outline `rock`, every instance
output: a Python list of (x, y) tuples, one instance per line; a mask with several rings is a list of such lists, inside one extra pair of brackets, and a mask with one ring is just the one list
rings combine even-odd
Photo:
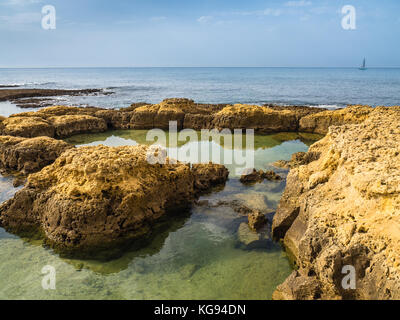
[(131, 122), (131, 127), (137, 129), (151, 129), (155, 128), (164, 129), (169, 129), (169, 122), (176, 121), (178, 130), (182, 130), (184, 128), (189, 128), (199, 130), (211, 127), (211, 123), (213, 118), (212, 114), (217, 112), (222, 109), (225, 105), (218, 105), (196, 104), (193, 100), (181, 98), (174, 98), (170, 99), (166, 99), (159, 104), (153, 105), (148, 105), (131, 108), (133, 111)]
[(74, 147), (64, 142), (47, 137), (25, 138), (6, 136), (0, 136), (0, 168), (6, 172), (11, 172), (16, 171), (25, 175), (31, 173), (39, 171), (44, 167), (52, 163), (65, 151)]
[(68, 90), (46, 89), (2, 89), (0, 92), (0, 101), (14, 100), (18, 99), (38, 97), (44, 97), (67, 96), (76, 96), (94, 94), (110, 94), (113, 92), (105, 92), (101, 89), (94, 89), (72, 90)]
[(240, 182), (244, 184), (248, 184), (257, 183), (261, 182), (266, 179), (270, 181), (275, 181), (282, 180), (282, 178), (274, 172), (272, 171), (267, 171), (265, 172), (261, 170), (257, 172), (254, 168), (250, 173), (242, 175), (240, 179)]
[(195, 189), (199, 192), (204, 192), (211, 189), (209, 187), (224, 184), (227, 180), (229, 175), (229, 171), (225, 167), (216, 165), (211, 163), (207, 164), (196, 164), (192, 165), (192, 171), (195, 177), (194, 181), (194, 185)]
[(284, 160), (279, 160), (271, 164), (275, 167), (278, 168), (286, 169), (290, 169), (290, 161)]
[(254, 231), (257, 231), (264, 227), (267, 222), (266, 216), (260, 212), (259, 211), (255, 211), (251, 213), (248, 216), (249, 227)]
[(306, 165), (310, 163), (311, 162), (318, 160), (320, 156), (320, 153), (316, 152), (306, 152), (308, 153), (303, 152), (299, 152), (292, 155), (292, 157), (290, 161), (280, 160), (272, 164), (275, 166), (279, 168), (281, 168), (288, 169), (297, 167), (302, 165)]
[(65, 115), (61, 116), (51, 117), (47, 120), (55, 127), (55, 133), (56, 137), (60, 138), (64, 138), (72, 136), (77, 134), (84, 133), (96, 133), (103, 132), (107, 130), (107, 124), (104, 119), (99, 118), (87, 115)]
[(286, 280), (282, 285), (278, 286), (273, 295), (273, 300), (315, 300), (321, 298), (321, 294), (318, 280), (314, 277), (302, 276), (297, 271), (293, 271), (293, 272)]
[(240, 205), (248, 207), (251, 212), (254, 211), (260, 211), (263, 213), (271, 213), (275, 211), (274, 209), (269, 206), (268, 199), (266, 195), (262, 193), (258, 192), (245, 192), (247, 193), (242, 193), (233, 195), (233, 197)]
[(190, 114), (185, 114), (183, 126), (184, 129), (192, 129), (197, 130), (208, 129), (212, 129), (212, 122), (214, 118), (215, 117), (211, 114), (194, 114), (188, 113)]
[(265, 230), (260, 230), (263, 232), (258, 233), (252, 230), (247, 223), (244, 222), (239, 225), (238, 231), (238, 237), (239, 241), (244, 248), (249, 250), (256, 249), (265, 249), (269, 250), (269, 249), (273, 248), (273, 243), (268, 234)]
[(298, 123), (295, 112), (287, 110), (277, 111), (269, 108), (252, 105), (239, 105), (228, 106), (216, 114), (213, 121), (213, 127), (220, 129), (254, 129), (256, 132), (261, 133), (288, 132), (297, 131)]
[(294, 112), (298, 122), (302, 118), (306, 116), (319, 113), (325, 111), (329, 110), (328, 109), (316, 107), (304, 106), (279, 106), (271, 104), (266, 104), (263, 106), (277, 111), (281, 111), (286, 110)]
[(107, 251), (110, 247), (123, 249), (125, 244), (150, 236), (153, 224), (161, 217), (168, 213), (178, 212), (189, 208), (201, 192), (211, 188), (217, 183), (224, 183), (228, 175), (227, 169), (220, 165), (197, 165), (192, 168), (188, 165), (180, 163), (151, 165), (147, 161), (148, 146), (114, 147), (97, 146), (68, 149), (51, 165), (36, 173), (29, 176), (26, 186), (11, 199), (0, 206), (0, 225), (11, 232), (20, 233), (35, 230), (41, 230), (50, 245), (63, 253), (78, 256), (94, 256)]
[[(298, 266), (300, 275), (314, 275), (324, 299), (400, 299), (400, 152), (398, 147), (400, 139), (400, 107), (382, 108), (368, 112), (368, 118), (361, 123), (330, 127), (328, 134), (324, 139), (311, 146), (309, 154), (319, 154), (318, 159), (309, 163), (292, 169), (287, 180), (287, 186), (273, 221), (273, 236), (278, 239), (283, 239), (290, 258)], [(343, 266), (354, 266), (356, 273), (356, 290), (345, 290), (342, 286)], [(297, 290), (301, 282), (289, 280), (293, 289)]]
[(361, 123), (367, 119), (373, 108), (366, 106), (351, 106), (344, 109), (335, 110), (331, 111), (326, 111), (314, 114), (309, 115), (301, 118), (299, 124), (299, 132), (305, 132), (323, 134), (327, 134), (328, 130), (330, 126), (339, 126), (347, 124), (354, 124)]
[(19, 177), (14, 178), (13, 183), (13, 187), (16, 188), (17, 188), (25, 184), (26, 182), (26, 177), (22, 176), (17, 176)]
[(16, 136), (30, 138), (39, 136), (43, 136), (54, 137), (55, 131), (53, 126), (47, 121), (39, 117), (10, 117), (2, 121), (2, 130), (1, 134), (3, 135)]
[(118, 129), (130, 129), (131, 127), (131, 122), (133, 114), (132, 112), (128, 112), (128, 111), (125, 112), (113, 110), (100, 110), (93, 114), (97, 117), (105, 120), (109, 128)]
[(247, 246), (254, 242), (256, 242), (260, 240), (260, 237), (258, 233), (250, 229), (249, 225), (245, 223), (241, 223), (239, 227), (238, 232), (239, 241), (245, 245)]

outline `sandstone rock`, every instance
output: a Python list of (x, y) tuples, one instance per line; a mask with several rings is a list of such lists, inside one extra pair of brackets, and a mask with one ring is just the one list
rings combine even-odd
[(295, 270), (286, 280), (282, 285), (278, 286), (273, 295), (273, 300), (315, 300), (321, 298), (321, 294), (318, 280), (314, 277), (310, 277), (301, 275)]
[(295, 112), (287, 110), (277, 111), (269, 108), (251, 105), (239, 105), (228, 106), (216, 114), (213, 123), (213, 127), (220, 129), (253, 129), (257, 132), (262, 133), (284, 132), (297, 131), (298, 123)]
[(265, 249), (269, 250), (269, 249), (273, 248), (274, 244), (270, 238), (268, 232), (265, 230), (260, 230), (261, 232), (257, 232), (251, 229), (247, 223), (244, 222), (240, 224), (238, 230), (238, 239), (241, 244), (244, 248), (249, 250), (256, 249)]
[(170, 99), (166, 99), (159, 104), (155, 105), (149, 105), (135, 108), (133, 112), (131, 123), (131, 127), (137, 129), (151, 129), (155, 128), (164, 129), (164, 130), (169, 128), (169, 122), (176, 121), (177, 123), (178, 130), (183, 129), (184, 125), (185, 117), (189, 115), (198, 115), (202, 120), (189, 120), (185, 123), (188, 129), (192, 121), (196, 128), (196, 129), (200, 129), (198, 125), (199, 121), (201, 123), (205, 118), (209, 120), (210, 119), (206, 116), (201, 117), (201, 115), (206, 115), (213, 112), (213, 108), (206, 109), (206, 105), (195, 104), (193, 100), (177, 98)]
[(313, 161), (315, 161), (319, 159), (320, 153), (314, 152), (306, 152), (308, 153), (303, 152), (299, 152), (292, 155), (292, 157), (290, 161), (280, 160), (272, 164), (275, 166), (279, 168), (283, 168), (288, 169), (297, 167), (302, 165), (306, 165)]
[(255, 211), (251, 213), (248, 216), (249, 227), (254, 231), (257, 231), (264, 227), (267, 222), (266, 216), (259, 211)]
[(113, 110), (101, 110), (94, 113), (94, 116), (105, 120), (107, 124), (108, 127), (114, 129), (130, 129), (131, 127), (131, 122), (133, 114), (132, 112), (125, 112)]
[(258, 233), (250, 229), (249, 225), (245, 223), (241, 223), (239, 227), (238, 232), (239, 241), (245, 245), (247, 246), (254, 242), (256, 242), (260, 240), (260, 237)]
[[(307, 164), (292, 169), (288, 177), (287, 186), (273, 221), (273, 234), (275, 238), (283, 238), (286, 249), (302, 275), (316, 275), (323, 298), (330, 299), (400, 299), (400, 153), (399, 149), (400, 133), (400, 108), (377, 108), (368, 113), (368, 117), (363, 123), (330, 127), (328, 135), (322, 140), (311, 146), (309, 153), (320, 154), (318, 159)], [(343, 266), (352, 265), (356, 271), (356, 290), (345, 290), (342, 286)], [(296, 281), (290, 281), (297, 291)]]
[(154, 222), (167, 213), (184, 210), (190, 206), (200, 192), (210, 188), (216, 183), (224, 183), (228, 175), (227, 169), (220, 165), (198, 165), (192, 169), (189, 165), (180, 163), (150, 165), (147, 160), (148, 147), (144, 146), (110, 148), (102, 146), (97, 147), (86, 147), (67, 150), (55, 162), (38, 173), (30, 175), (26, 186), (11, 199), (0, 206), (0, 225), (11, 232), (20, 233), (33, 229), (42, 231), (50, 245), (62, 252), (81, 256), (96, 255), (103, 250), (113, 247), (123, 248), (125, 244), (150, 235)]
[(52, 163), (65, 151), (73, 147), (65, 142), (46, 137), (25, 138), (6, 136), (0, 136), (0, 168), (7, 172), (11, 172), (15, 171), (20, 172), (23, 174), (27, 174), (35, 172)]
[(322, 134), (327, 134), (328, 130), (330, 126), (339, 126), (347, 124), (354, 124), (361, 123), (367, 119), (373, 108), (366, 106), (353, 106), (343, 109), (326, 111), (319, 113), (309, 115), (301, 118), (299, 124), (299, 132), (306, 132)]
[(249, 174), (245, 173), (245, 174), (241, 176), (240, 181), (244, 184), (250, 184), (254, 183), (261, 182), (266, 179), (272, 181), (277, 181), (283, 179), (273, 171), (267, 171), (265, 172), (261, 170), (258, 171), (254, 169)]
[(107, 124), (104, 119), (99, 118), (87, 115), (64, 115), (62, 116), (51, 117), (47, 120), (55, 127), (55, 133), (56, 137), (61, 138), (65, 138), (74, 135), (82, 133), (94, 133), (103, 132), (107, 130)]
[(2, 130), (1, 134), (3, 135), (16, 136), (30, 138), (39, 136), (43, 136), (54, 137), (55, 132), (54, 128), (50, 123), (43, 119), (39, 117), (11, 117), (2, 121)]

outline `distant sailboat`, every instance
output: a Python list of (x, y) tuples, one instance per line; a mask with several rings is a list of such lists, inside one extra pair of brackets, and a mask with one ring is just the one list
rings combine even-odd
[(364, 58), (362, 66), (358, 69), (362, 70), (367, 70), (366, 65), (366, 59)]

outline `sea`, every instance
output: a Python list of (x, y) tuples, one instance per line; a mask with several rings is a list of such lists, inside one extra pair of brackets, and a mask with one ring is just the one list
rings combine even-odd
[[(377, 106), (382, 105), (391, 106), (400, 104), (400, 68), (371, 68), (363, 71), (356, 68), (48, 68), (44, 69), (0, 69), (0, 86), (15, 85), (26, 88), (69, 89), (98, 88), (114, 93), (110, 95), (79, 97), (58, 97), (60, 104), (71, 105), (86, 105), (113, 108), (127, 107), (134, 102), (158, 103), (166, 98), (180, 97), (189, 98), (201, 103), (221, 103), (232, 104), (236, 103), (257, 104), (272, 103), (286, 105), (303, 105), (316, 106), (334, 109), (353, 104)], [(7, 108), (3, 102), (0, 110)], [(8, 112), (2, 111), (4, 116)]]
[[(247, 217), (237, 213), (229, 204), (239, 202), (250, 208), (264, 212), (271, 221), (285, 187), (288, 170), (278, 169), (271, 164), (278, 160), (289, 160), (293, 153), (306, 151), (321, 136), (299, 133), (278, 133), (270, 135), (255, 135), (254, 145), (235, 146), (235, 153), (251, 148), (254, 152), (256, 170), (274, 170), (283, 177), (283, 181), (267, 181), (249, 186), (241, 184), (234, 165), (228, 167), (230, 175), (226, 185), (202, 196), (199, 202), (189, 210), (162, 220), (144, 247), (133, 247), (114, 259), (102, 260), (67, 258), (47, 247), (41, 238), (24, 238), (0, 228), (0, 299), (30, 299), (41, 300), (64, 299), (99, 299), (158, 300), (162, 299), (261, 300), (271, 299), (274, 291), (294, 270), (282, 246), (270, 238), (270, 224), (260, 234), (255, 234), (247, 227)], [(73, 97), (56, 97), (62, 105), (87, 105), (111, 108), (127, 107), (134, 102), (156, 103), (171, 97), (186, 97), (202, 103), (228, 103), (308, 105), (336, 109), (350, 104), (387, 105), (400, 105), (400, 69), (370, 69), (366, 70), (329, 68), (322, 69), (300, 68), (92, 68), (88, 69), (0, 69), (0, 85), (17, 85), (23, 88), (50, 88), (67, 89), (100, 88), (114, 94)], [(65, 140), (78, 147), (104, 145), (112, 147), (147, 143), (147, 132), (142, 130), (116, 130), (93, 134), (81, 134)], [(0, 176), (0, 203), (13, 197), (22, 187), (13, 187), (13, 176)], [(229, 147), (221, 143), (216, 144), (207, 140), (200, 144), (203, 152), (214, 148), (220, 155)], [(10, 102), (0, 102), (0, 115), (7, 115), (23, 111)], [(50, 266), (55, 272), (55, 290), (42, 285)], [(200, 203), (219, 204), (215, 205), (200, 205)], [(186, 145), (178, 146), (181, 152)]]

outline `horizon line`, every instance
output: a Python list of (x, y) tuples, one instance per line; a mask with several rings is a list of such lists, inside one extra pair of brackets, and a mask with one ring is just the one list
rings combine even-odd
[[(349, 66), (65, 66), (31, 67), (26, 66), (22, 67), (8, 67), (0, 66), (0, 69), (103, 69), (132, 68), (130, 69), (163, 68), (167, 69), (170, 68), (210, 68), (208, 69), (217, 68), (273, 68), (277, 68), (300, 69), (306, 68), (309, 69), (346, 69), (360, 69), (356, 66), (351, 67)], [(366, 69), (379, 69), (400, 68), (400, 66), (371, 66)]]

